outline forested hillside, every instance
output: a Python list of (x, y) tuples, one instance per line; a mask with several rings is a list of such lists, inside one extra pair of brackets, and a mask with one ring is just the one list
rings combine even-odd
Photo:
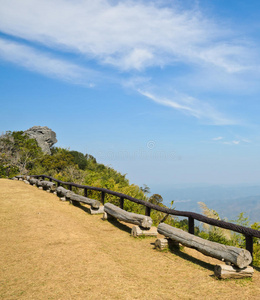
[(82, 184), (89, 185), (111, 189), (115, 191), (120, 191), (140, 199), (147, 200), (146, 190), (141, 188), (134, 184), (130, 184), (126, 176), (111, 168), (97, 162), (95, 158), (91, 155), (52, 146), (50, 155), (42, 152), (35, 139), (31, 139), (22, 131), (16, 132), (7, 132), (0, 137), (0, 177), (5, 178), (12, 177), (18, 174), (44, 174), (49, 175), (61, 180), (75, 182)]

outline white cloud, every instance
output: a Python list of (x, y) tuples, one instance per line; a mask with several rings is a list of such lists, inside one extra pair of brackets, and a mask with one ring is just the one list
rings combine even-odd
[(251, 142), (249, 139), (240, 137), (238, 136), (235, 137), (235, 139), (231, 140), (228, 141), (223, 138), (225, 137), (220, 136), (218, 137), (213, 138), (210, 140), (217, 142), (221, 143), (219, 144), (230, 145), (236, 145), (248, 143), (252, 143)]
[(221, 137), (212, 138), (212, 140), (217, 141), (222, 140), (224, 138), (220, 136)]
[(248, 139), (242, 139), (241, 141), (245, 143), (250, 143), (252, 142)]
[(237, 145), (245, 143), (251, 143), (251, 141), (247, 139), (240, 139), (242, 140), (237, 140), (227, 141), (223, 142), (223, 144), (232, 145)]
[[(74, 1), (60, 0), (0, 0), (0, 31), (8, 35), (30, 43), (30, 47), (23, 44), (0, 39), (0, 55), (2, 59), (15, 63), (33, 71), (72, 82), (93, 86), (92, 79), (97, 77), (114, 81), (122, 85), (122, 80), (116, 79), (115, 72), (119, 71), (124, 75), (131, 75), (137, 71), (141, 74), (137, 81), (147, 81), (148, 76), (155, 77), (155, 70), (162, 73), (165, 67), (171, 66), (171, 72), (165, 75), (165, 84), (169, 86), (172, 79), (180, 92), (165, 95), (158, 82), (155, 93), (144, 84), (133, 83), (134, 79), (130, 80), (129, 86), (160, 105), (164, 105), (180, 111), (186, 114), (215, 125), (227, 125), (238, 124), (233, 118), (225, 117), (200, 96), (193, 97), (189, 96), (196, 89), (198, 95), (207, 89), (221, 91), (223, 86), (229, 89), (232, 81), (233, 89), (239, 90), (243, 85), (243, 90), (248, 91), (248, 85), (260, 81), (242, 75), (248, 76), (249, 72), (253, 70), (259, 73), (259, 61), (256, 47), (243, 38), (237, 40), (235, 32), (218, 24), (218, 20), (210, 20), (197, 9), (188, 9), (177, 7), (174, 2), (169, 6), (161, 5), (165, 1), (99, 0), (78, 0)], [(48, 53), (52, 51), (59, 52), (63, 55), (70, 54), (76, 55), (84, 67), (89, 61), (94, 62), (103, 73), (98, 76), (94, 71), (71, 62), (68, 55), (67, 60), (61, 59), (36, 49), (40, 45), (48, 49)], [(179, 66), (190, 70), (176, 75), (174, 69), (179, 70)]]
[[(203, 61), (207, 62), (223, 69), (229, 73), (233, 73), (245, 71), (248, 71), (253, 68), (253, 65), (248, 58), (247, 54), (248, 49), (243, 45), (229, 44), (223, 42), (220, 44), (213, 44), (212, 47), (208, 47), (200, 52), (200, 56)], [(251, 54), (254, 51), (250, 50)]]
[(58, 78), (67, 81), (75, 83), (82, 84), (86, 86), (93, 87), (93, 83), (89, 79), (96, 76), (96, 72), (91, 70), (87, 70), (67, 61), (56, 58), (46, 53), (41, 52), (34, 49), (28, 46), (23, 45), (19, 43), (0, 38), (0, 58), (13, 63), (17, 64), (26, 68), (30, 70), (52, 77)]
[(230, 145), (239, 145), (240, 143), (240, 141), (238, 140), (232, 140), (234, 141), (229, 141), (223, 142), (223, 144)]
[(133, 69), (141, 70), (150, 65), (154, 65), (154, 55), (149, 51), (145, 49), (133, 49), (127, 56), (119, 58), (109, 57), (105, 59), (104, 60), (105, 63), (111, 64), (119, 68), (119, 69), (123, 69), (125, 70), (135, 68)]
[(179, 10), (173, 6), (167, 8), (158, 5), (154, 2), (133, 1), (83, 0), (72, 1), (60, 0), (53, 1), (49, 0), (0, 0), (0, 31), (17, 36), (27, 40), (39, 42), (47, 46), (83, 54), (96, 59), (101, 63), (110, 64), (123, 70), (132, 69), (141, 70), (148, 66), (163, 66), (174, 62), (190, 63), (198, 65), (207, 64), (221, 68), (228, 72), (238, 72), (248, 69), (251, 65), (249, 58), (254, 55), (244, 42), (232, 42), (232, 33), (225, 28), (221, 28), (194, 9), (190, 10)]
[(176, 92), (170, 99), (168, 98), (157, 96), (149, 92), (138, 89), (139, 93), (148, 98), (159, 104), (170, 107), (192, 116), (205, 122), (215, 125), (233, 125), (238, 123), (234, 120), (226, 118), (223, 116), (211, 106), (190, 96), (182, 94)]

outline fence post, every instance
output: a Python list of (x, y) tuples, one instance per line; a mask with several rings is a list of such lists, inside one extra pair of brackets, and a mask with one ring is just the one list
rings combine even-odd
[(194, 218), (190, 217), (188, 217), (188, 230), (190, 234), (194, 234)]
[(151, 208), (146, 206), (145, 216), (146, 214), (146, 216), (150, 216), (151, 212)]
[(87, 188), (84, 188), (84, 196), (87, 197), (88, 197), (88, 192)]
[(123, 209), (124, 207), (124, 198), (122, 197), (120, 197), (120, 208)]
[(101, 193), (101, 201), (104, 206), (105, 200), (105, 193), (103, 190)]
[(60, 186), (60, 182), (57, 182), (57, 186), (59, 187)]
[(253, 258), (253, 237), (249, 235), (245, 235), (246, 241), (246, 250), (248, 250), (251, 254)]
[(72, 191), (72, 185), (69, 184), (69, 190)]

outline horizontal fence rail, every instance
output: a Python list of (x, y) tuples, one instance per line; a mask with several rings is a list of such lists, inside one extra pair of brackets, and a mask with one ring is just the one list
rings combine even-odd
[(252, 255), (253, 251), (253, 237), (260, 238), (260, 231), (243, 226), (220, 220), (213, 219), (197, 213), (186, 211), (181, 211), (164, 207), (159, 206), (146, 201), (134, 198), (128, 195), (113, 191), (108, 189), (95, 187), (68, 182), (64, 182), (47, 175), (30, 175), (30, 177), (39, 178), (43, 179), (47, 178), (51, 181), (57, 182), (57, 185), (67, 185), (70, 190), (74, 187), (80, 188), (84, 189), (84, 194), (86, 197), (88, 189), (89, 190), (97, 191), (101, 192), (101, 201), (104, 205), (105, 199), (105, 194), (113, 195), (120, 198), (120, 208), (123, 208), (124, 204), (124, 198), (138, 204), (145, 206), (146, 210), (145, 214), (150, 217), (151, 209), (155, 210), (171, 215), (179, 216), (188, 218), (189, 233), (194, 234), (194, 220), (200, 221), (204, 223), (237, 232), (245, 235), (246, 241), (246, 248)]

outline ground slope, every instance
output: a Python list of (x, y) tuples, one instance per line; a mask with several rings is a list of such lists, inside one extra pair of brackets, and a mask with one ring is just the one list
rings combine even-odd
[(259, 299), (260, 291), (260, 273), (256, 270), (252, 280), (218, 280), (212, 276), (214, 260), (200, 255), (199, 258), (212, 264), (204, 263), (199, 260), (192, 260), (189, 255), (159, 252), (153, 249), (155, 238), (137, 239), (131, 237), (127, 228), (101, 220), (101, 216), (93, 216), (88, 214), (82, 209), (73, 206), (66, 202), (62, 202), (54, 195), (37, 189), (22, 182), (0, 179), (0, 299), (7, 299), (177, 299)]

